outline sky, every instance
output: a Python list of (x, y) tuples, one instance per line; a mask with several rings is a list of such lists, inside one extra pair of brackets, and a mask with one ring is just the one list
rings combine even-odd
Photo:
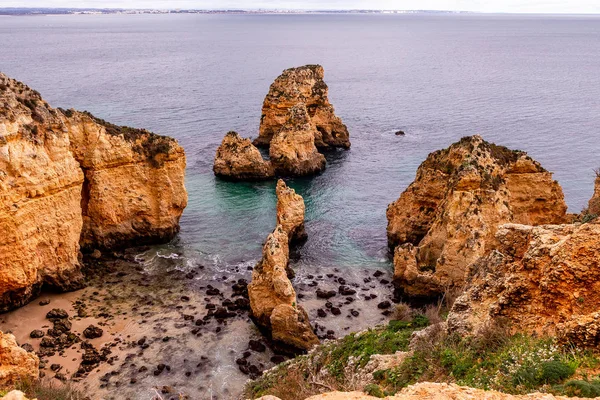
[(125, 0), (0, 0), (0, 7), (67, 7), (90, 8), (122, 8), (197, 9), (225, 9), (229, 8), (250, 9), (308, 9), (312, 10), (327, 9), (381, 9), (404, 10), (447, 10), (485, 12), (536, 13), (593, 13), (600, 14), (600, 0)]

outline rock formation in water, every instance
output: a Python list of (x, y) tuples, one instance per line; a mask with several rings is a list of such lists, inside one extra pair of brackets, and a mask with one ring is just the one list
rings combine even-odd
[(600, 308), (600, 220), (584, 224), (534, 226), (511, 224), (501, 226), (496, 235), (497, 249), (474, 263), (470, 270), (467, 289), (455, 302), (448, 319), (448, 324), (451, 331), (476, 334), (490, 324), (510, 324), (515, 330), (543, 335), (558, 336), (561, 340), (583, 347), (597, 347), (600, 343), (600, 320), (597, 313)]
[(6, 334), (0, 331), (0, 388), (5, 388), (19, 381), (36, 380), (39, 376), (39, 358), (32, 352), (28, 352), (17, 344), (15, 337), (11, 334)]
[(431, 153), (418, 169), (415, 181), (408, 187), (397, 201), (389, 205), (387, 211), (388, 226), (387, 230), (390, 247), (395, 248), (394, 255), (395, 282), (407, 295), (428, 297), (442, 294), (448, 290), (458, 289), (464, 284), (469, 265), (488, 252), (494, 246), (496, 229), (499, 225), (510, 222), (534, 225), (564, 223), (566, 216), (566, 207), (561, 187), (541, 165), (520, 151), (515, 151), (486, 142), (479, 136), (465, 137), (447, 149)]
[(300, 67), (287, 69), (272, 84), (263, 104), (259, 136), (253, 143), (258, 146), (268, 146), (272, 139), (288, 121), (288, 113), (289, 109), (302, 103), (307, 109), (310, 117), (317, 129), (315, 140), (316, 146), (322, 148), (350, 148), (350, 143), (348, 130), (339, 117), (335, 115), (334, 109), (328, 98), (328, 87), (324, 81), (324, 68), (319, 65), (308, 65)]
[(277, 228), (268, 236), (263, 248), (263, 257), (253, 270), (251, 282), (248, 286), (248, 291), (252, 316), (257, 325), (268, 331), (274, 341), (285, 345), (295, 350), (307, 350), (319, 342), (310, 324), (307, 313), (297, 302), (296, 293), (288, 277), (287, 270), (289, 259), (289, 242), (306, 239), (304, 224), (305, 205), (302, 197), (286, 185), (282, 179), (277, 182)]
[(234, 180), (260, 180), (274, 178), (274, 169), (269, 161), (264, 160), (259, 150), (251, 143), (250, 139), (241, 138), (236, 132), (231, 131), (227, 133), (217, 151), (215, 158), (213, 169), (215, 175)]
[(79, 248), (111, 248), (170, 240), (178, 230), (179, 219), (187, 200), (184, 184), (185, 154), (174, 140), (145, 131), (111, 125), (86, 113), (52, 109), (38, 93), (0, 73), (0, 235), (3, 239), (0, 245), (0, 313), (22, 305), (33, 298), (44, 284), (60, 290), (71, 290), (81, 287)]
[[(388, 400), (568, 400), (566, 399), (576, 400), (580, 398), (560, 396), (544, 393), (533, 393), (525, 395), (517, 395), (507, 394), (492, 390), (488, 391), (454, 384), (423, 382), (406, 387), (395, 395), (382, 398)], [(356, 391), (354, 392), (332, 392), (311, 396), (305, 400), (376, 400), (381, 398), (368, 395), (361, 392)], [(281, 400), (276, 396), (264, 396), (257, 400)]]
[(600, 170), (596, 172), (597, 176), (595, 180), (595, 185), (593, 197), (590, 200), (588, 206), (588, 213), (592, 215), (600, 215)]
[(307, 313), (297, 302), (296, 293), (287, 275), (286, 271), (289, 259), (288, 235), (282, 226), (278, 225), (273, 232), (268, 236), (263, 248), (263, 256), (261, 260), (255, 267), (252, 274), (252, 280), (248, 287), (251, 311), (252, 316), (256, 324), (270, 333), (274, 341), (299, 350), (307, 350), (319, 342), (310, 324)]
[(315, 136), (317, 132), (315, 125), (311, 120), (304, 104), (299, 104), (288, 109), (288, 117), (286, 122), (272, 138), (269, 151), (270, 159), (278, 175), (289, 176), (302, 176), (315, 174), (323, 170), (326, 165), (325, 157), (319, 153), (315, 145)]
[(287, 186), (284, 181), (280, 179), (277, 183), (276, 191), (277, 197), (277, 225), (281, 225), (283, 229), (287, 234), (290, 243), (298, 242), (302, 242), (306, 240), (307, 236), (304, 225), (305, 213), (305, 204), (302, 196), (296, 194), (295, 190)]

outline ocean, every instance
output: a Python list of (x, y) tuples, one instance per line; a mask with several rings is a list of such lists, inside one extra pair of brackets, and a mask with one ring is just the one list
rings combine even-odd
[[(262, 243), (275, 224), (275, 182), (233, 183), (216, 179), (211, 171), (215, 152), (227, 130), (235, 130), (245, 137), (257, 137), (262, 103), (272, 81), (286, 68), (308, 64), (322, 64), (331, 102), (351, 133), (352, 149), (327, 153), (328, 167), (322, 175), (288, 181), (306, 200), (308, 241), (293, 260), (297, 287), (311, 281), (310, 276), (334, 272), (358, 281), (377, 269), (392, 273), (386, 239), (386, 208), (413, 180), (417, 168), (430, 152), (446, 147), (464, 136), (479, 134), (489, 141), (527, 152), (553, 174), (563, 187), (570, 212), (580, 212), (593, 193), (594, 169), (600, 166), (600, 16), (438, 15), (100, 15), (0, 17), (0, 71), (37, 89), (52, 106), (85, 110), (116, 124), (141, 127), (176, 138), (186, 151), (189, 204), (181, 220), (181, 234), (172, 244), (154, 247), (142, 256), (149, 273), (167, 274), (173, 269), (187, 270), (201, 264), (206, 266), (195, 282), (200, 288), (223, 274), (250, 279), (248, 268), (259, 259)], [(239, 395), (245, 378), (237, 370), (232, 353), (243, 351), (248, 336), (257, 334), (248, 320), (230, 333), (187, 346), (189, 351), (217, 355), (219, 360), (202, 389), (192, 385), (198, 397), (229, 398)], [(327, 320), (339, 336), (386, 320), (370, 306), (358, 302), (362, 315), (358, 320)], [(306, 307), (315, 322), (318, 305), (307, 287)], [(386, 285), (374, 289), (381, 298), (392, 294)], [(397, 130), (406, 131), (405, 136), (395, 136)], [(132, 398), (146, 392), (136, 389)]]

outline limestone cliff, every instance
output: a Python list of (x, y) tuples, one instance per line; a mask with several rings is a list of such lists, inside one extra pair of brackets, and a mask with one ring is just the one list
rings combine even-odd
[(567, 209), (561, 187), (541, 165), (520, 151), (514, 151), (486, 142), (479, 136), (465, 137), (447, 149), (432, 153), (418, 169), (415, 181), (408, 187), (397, 201), (389, 205), (387, 211), (388, 226), (387, 230), (390, 247), (395, 249), (394, 254), (395, 282), (406, 294), (413, 296), (432, 296), (439, 295), (450, 289), (460, 288), (464, 283), (469, 265), (494, 247), (496, 229), (501, 224), (511, 222), (529, 224), (561, 223), (565, 221)]
[(288, 235), (282, 226), (278, 225), (273, 232), (268, 236), (263, 248), (263, 257), (253, 270), (251, 282), (248, 286), (248, 290), (252, 317), (257, 325), (270, 332), (274, 341), (299, 350), (308, 350), (319, 341), (314, 333), (305, 310), (298, 304), (295, 291), (287, 275), (286, 270), (289, 258)]
[[(525, 395), (515, 395), (507, 394), (491, 390), (489, 391), (451, 384), (423, 382), (409, 386), (401, 390), (398, 394), (383, 398), (389, 400), (568, 400), (583, 400), (580, 398), (574, 397), (556, 396), (545, 393), (533, 393)], [(375, 400), (381, 398), (370, 396), (361, 392), (330, 392), (309, 397), (305, 400)], [(279, 400), (279, 398), (272, 396), (265, 396), (257, 400)]]
[(113, 125), (85, 113), (52, 109), (38, 93), (0, 73), (0, 236), (4, 239), (0, 245), (0, 312), (22, 305), (38, 292), (43, 283), (65, 291), (81, 287), (80, 264), (78, 258), (80, 248), (113, 248), (170, 240), (179, 230), (179, 219), (188, 199), (184, 186), (185, 156), (182, 148), (172, 139), (141, 130)]
[(270, 159), (278, 174), (286, 176), (298, 176), (311, 175), (322, 171), (326, 165), (325, 157), (317, 151), (315, 144), (315, 136), (317, 132), (315, 124), (310, 118), (307, 110), (304, 104), (300, 104), (289, 108), (286, 122), (277, 133), (275, 133), (270, 143), (270, 149), (269, 151)]
[(0, 238), (0, 312), (23, 305), (38, 293), (43, 284), (51, 285), (61, 290), (80, 288), (82, 278), (78, 257), (80, 236), (82, 228), (81, 196), (84, 174), (70, 151), (69, 133), (59, 112), (48, 107), (39, 94), (21, 83), (0, 74)]
[(276, 191), (277, 197), (277, 225), (281, 225), (284, 231), (287, 233), (290, 243), (306, 241), (307, 236), (304, 225), (305, 213), (305, 205), (302, 196), (296, 194), (295, 190), (287, 186), (284, 181), (280, 179), (277, 183)]
[(597, 176), (595, 180), (595, 185), (593, 197), (590, 199), (588, 207), (588, 213), (594, 215), (600, 215), (600, 172), (597, 172)]
[(600, 304), (600, 220), (585, 224), (533, 226), (509, 224), (500, 227), (496, 235), (498, 243), (497, 249), (476, 262), (471, 268), (466, 291), (456, 301), (448, 318), (449, 330), (465, 333), (476, 333), (487, 325), (495, 323), (510, 324), (515, 331), (554, 336), (581, 347), (597, 347), (600, 343), (600, 325), (598, 315)]
[(29, 380), (36, 380), (39, 376), (39, 358), (32, 352), (28, 352), (17, 344), (15, 337), (11, 334), (6, 334), (0, 331), (0, 388), (5, 388), (13, 384), (18, 381)]
[(258, 146), (268, 146), (272, 139), (281, 129), (288, 119), (288, 109), (303, 103), (307, 109), (310, 117), (316, 126), (315, 143), (317, 147), (333, 147), (350, 148), (349, 134), (347, 128), (335, 114), (334, 109), (328, 98), (328, 87), (324, 81), (324, 68), (319, 65), (307, 65), (302, 67), (286, 69), (272, 84), (263, 104), (262, 113), (258, 138), (253, 143)]
[(235, 132), (231, 131), (226, 134), (216, 153), (213, 169), (215, 175), (234, 180), (259, 180), (272, 178), (274, 175), (274, 170), (269, 161), (264, 160), (259, 150), (251, 143), (250, 139), (243, 139)]

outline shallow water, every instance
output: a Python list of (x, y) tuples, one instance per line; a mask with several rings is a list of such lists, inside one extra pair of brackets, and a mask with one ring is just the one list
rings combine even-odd
[[(553, 173), (564, 189), (571, 213), (580, 211), (591, 195), (595, 168), (600, 167), (600, 79), (600, 17), (368, 15), (153, 15), (129, 16), (97, 16), (0, 17), (0, 70), (38, 90), (52, 106), (87, 110), (114, 123), (147, 128), (177, 138), (186, 150), (189, 203), (181, 222), (181, 234), (171, 245), (152, 248), (140, 261), (146, 274), (157, 277), (164, 287), (196, 294), (201, 310), (201, 288), (218, 277), (249, 278), (248, 268), (260, 257), (261, 244), (275, 225), (275, 183), (228, 183), (214, 178), (211, 169), (215, 150), (226, 132), (233, 129), (246, 136), (257, 136), (262, 101), (272, 80), (285, 68), (316, 62), (324, 65), (331, 101), (351, 132), (352, 150), (327, 154), (328, 168), (322, 175), (309, 179), (293, 179), (288, 183), (306, 198), (308, 240), (293, 263), (297, 276), (293, 283), (307, 296), (303, 301), (312, 319), (334, 329), (338, 336), (385, 320), (370, 301), (350, 306), (362, 310), (359, 319), (347, 320), (344, 314), (321, 321), (315, 315), (322, 302), (314, 301), (308, 275), (323, 275), (320, 286), (336, 286), (326, 275), (337, 268), (347, 280), (358, 283), (378, 268), (390, 272), (385, 233), (385, 209), (413, 179), (417, 167), (431, 151), (444, 147), (465, 135), (480, 134), (488, 140), (527, 151)], [(245, 378), (235, 368), (234, 359), (256, 332), (249, 320), (242, 318), (221, 336), (180, 342), (182, 352), (206, 353), (219, 360), (201, 392), (198, 385), (183, 385), (199, 397), (211, 395), (229, 398), (238, 393)], [(168, 279), (173, 270), (198, 270), (199, 265), (206, 266), (190, 285)], [(381, 298), (392, 293), (384, 284), (369, 289)], [(142, 385), (168, 384), (149, 377)], [(141, 398), (149, 394), (141, 389), (127, 388)], [(407, 136), (393, 135), (401, 128)], [(268, 354), (261, 361), (268, 367)]]

